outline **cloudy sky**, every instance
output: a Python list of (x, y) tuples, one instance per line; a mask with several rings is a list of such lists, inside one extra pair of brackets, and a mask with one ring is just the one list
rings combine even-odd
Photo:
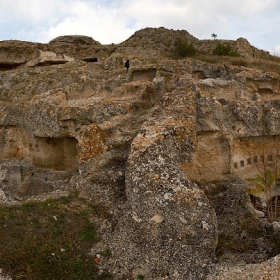
[(219, 39), (231, 39), (235, 40), (240, 37), (244, 37), (257, 48), (266, 50), (274, 54), (280, 55), (280, 0), (149, 0), (0, 0), (0, 41), (11, 39), (45, 43), (61, 35), (87, 35), (103, 44), (118, 43), (127, 39), (137, 30), (148, 27), (163, 27), (171, 29), (183, 29), (199, 39), (210, 39), (212, 33), (216, 33)]

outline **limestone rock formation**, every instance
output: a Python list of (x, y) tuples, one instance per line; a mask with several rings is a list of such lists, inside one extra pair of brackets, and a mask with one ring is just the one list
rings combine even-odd
[[(100, 224), (101, 242), (91, 249), (94, 255), (108, 247), (113, 255), (99, 263), (101, 269), (108, 269), (117, 278), (145, 275), (146, 279), (207, 279), (215, 265), (218, 238), (226, 233), (236, 240), (241, 237), (242, 222), (250, 217), (256, 226), (258, 219), (252, 210), (244, 179), (257, 174), (257, 164), (264, 160), (269, 163), (278, 160), (276, 152), (279, 148), (280, 122), (279, 108), (280, 78), (278, 74), (240, 66), (212, 64), (195, 59), (174, 59), (171, 53), (177, 38), (185, 37), (202, 53), (212, 53), (217, 41), (200, 41), (185, 31), (148, 28), (137, 32), (122, 44), (103, 45), (86, 36), (61, 36), (46, 44), (12, 41), (0, 41), (0, 123), (1, 129), (0, 172), (0, 200), (4, 203), (17, 203), (23, 200), (79, 190), (80, 195), (103, 205), (113, 217)], [(241, 38), (236, 41), (226, 41), (241, 55), (248, 58), (264, 56), (270, 59), (268, 54), (251, 46), (246, 39)], [(228, 220), (241, 231), (228, 233), (225, 224)], [(123, 62), (129, 58), (132, 67), (126, 75)], [(229, 218), (237, 208), (241, 223)], [(217, 205), (217, 201), (227, 206), (230, 211)], [(265, 254), (256, 261), (262, 261), (269, 257)]]

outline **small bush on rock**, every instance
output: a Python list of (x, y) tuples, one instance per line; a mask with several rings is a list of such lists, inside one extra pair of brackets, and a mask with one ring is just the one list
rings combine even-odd
[(195, 55), (197, 52), (197, 51), (193, 45), (188, 43), (187, 39), (185, 38), (179, 38), (175, 43), (175, 47), (173, 51), (174, 55), (176, 56), (183, 57), (187, 57)]
[(213, 49), (213, 54), (216, 55), (223, 56), (227, 56), (238, 57), (239, 55), (232, 47), (227, 44), (218, 44), (214, 50)]

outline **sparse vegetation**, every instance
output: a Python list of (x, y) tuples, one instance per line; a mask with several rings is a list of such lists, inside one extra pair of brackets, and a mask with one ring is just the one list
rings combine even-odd
[[(86, 200), (81, 199), (76, 196), (70, 196), (57, 199), (49, 199), (45, 201), (30, 201), (21, 205), (9, 206), (0, 205), (0, 267), (14, 279), (93, 279), (111, 279), (111, 275), (106, 272), (99, 274), (97, 266), (93, 257), (89, 255), (90, 248), (98, 239), (95, 230), (95, 226), (91, 221), (93, 217), (99, 214), (96, 210), (98, 208), (89, 204)], [(106, 252), (107, 257), (110, 252)]]
[(214, 40), (215, 39), (217, 38), (217, 34), (213, 33), (212, 32), (211, 36)]
[[(268, 165), (265, 159), (265, 155), (262, 156), (261, 166), (255, 165), (258, 170), (259, 174), (257, 174), (252, 178), (247, 178), (246, 181), (254, 183), (254, 187), (247, 187), (248, 193), (252, 195), (259, 194), (263, 193), (266, 197), (267, 209), (267, 219), (269, 223), (275, 221), (278, 215), (278, 210), (277, 206), (278, 202), (278, 194), (277, 190), (278, 188), (277, 183), (280, 177), (280, 173), (278, 163), (278, 159), (279, 153), (277, 152), (274, 157), (275, 159), (272, 164)], [(275, 201), (273, 201), (272, 197), (275, 197)], [(275, 190), (276, 194), (272, 192)]]
[(225, 56), (238, 57), (239, 55), (230, 45), (226, 44), (218, 44), (213, 51), (213, 53), (214, 55)]
[(237, 66), (241, 66), (245, 67), (258, 69), (267, 72), (274, 72), (280, 75), (280, 58), (276, 57), (273, 58), (273, 60), (269, 60), (253, 58), (247, 58), (239, 56), (239, 57), (222, 56), (218, 56), (209, 54), (203, 54), (197, 53), (194, 57), (194, 59), (200, 60), (208, 63), (217, 64), (233, 65)]
[(106, 248), (101, 254), (105, 257), (110, 257), (111, 256), (111, 252), (109, 248)]
[(185, 38), (179, 38), (175, 43), (175, 47), (173, 51), (174, 55), (180, 57), (189, 57), (194, 55), (198, 52), (197, 51), (193, 45), (188, 43), (188, 40)]

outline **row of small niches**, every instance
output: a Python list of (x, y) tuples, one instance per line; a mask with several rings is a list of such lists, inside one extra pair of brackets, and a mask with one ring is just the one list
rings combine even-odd
[[(262, 156), (254, 156), (253, 158), (249, 158), (246, 160), (242, 160), (239, 162), (239, 166), (238, 168), (238, 162), (235, 162), (234, 164), (234, 168), (236, 169), (240, 168), (239, 167), (245, 167), (245, 165), (250, 165), (254, 163), (263, 163), (265, 160), (265, 156), (261, 155)], [(266, 158), (266, 160), (272, 162), (274, 157), (280, 159), (280, 155), (267, 155)]]

